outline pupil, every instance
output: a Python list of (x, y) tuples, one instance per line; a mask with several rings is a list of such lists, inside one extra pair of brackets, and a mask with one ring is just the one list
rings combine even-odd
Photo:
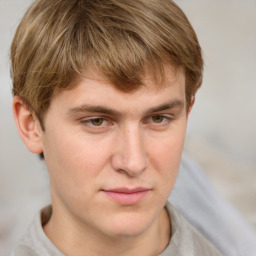
[(162, 116), (154, 116), (153, 119), (154, 122), (158, 123), (162, 122), (163, 118)]
[(102, 124), (103, 123), (103, 119), (102, 118), (99, 118), (92, 120), (93, 125), (98, 126)]

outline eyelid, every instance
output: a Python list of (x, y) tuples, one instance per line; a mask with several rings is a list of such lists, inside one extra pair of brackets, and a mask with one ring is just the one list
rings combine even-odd
[[(174, 116), (170, 114), (161, 114), (161, 113), (159, 114), (155, 113), (157, 114), (153, 114), (149, 116), (145, 119), (145, 123), (149, 123), (153, 125), (159, 126), (160, 125), (164, 125), (171, 122), (174, 118)], [(156, 123), (158, 122), (153, 122), (152, 119), (153, 117), (157, 117), (155, 116), (159, 116), (164, 118), (164, 121), (162, 122)]]
[[(111, 122), (108, 118), (101, 116), (91, 116), (93, 117), (82, 118), (80, 121), (83, 125), (89, 128), (96, 129), (103, 129), (110, 125), (111, 123)], [(93, 124), (89, 122), (91, 122), (97, 119), (103, 119), (103, 124), (98, 126), (97, 125), (93, 125)]]

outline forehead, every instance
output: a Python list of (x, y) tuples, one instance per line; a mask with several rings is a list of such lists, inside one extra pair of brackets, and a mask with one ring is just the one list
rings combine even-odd
[(63, 108), (78, 108), (84, 104), (106, 106), (113, 108), (124, 109), (128, 110), (129, 108), (134, 111), (133, 105), (142, 108), (149, 108), (161, 102), (167, 102), (175, 99), (185, 103), (185, 77), (183, 69), (166, 68), (164, 79), (158, 80), (152, 73), (148, 72), (144, 75), (143, 84), (136, 89), (129, 92), (125, 92), (117, 88), (113, 85), (98, 72), (94, 71), (88, 72), (86, 77), (80, 79), (72, 89), (62, 91), (56, 96), (52, 100), (49, 110), (55, 105), (59, 105)]

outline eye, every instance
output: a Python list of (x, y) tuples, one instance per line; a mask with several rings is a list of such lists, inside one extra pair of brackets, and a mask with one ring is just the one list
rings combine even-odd
[(110, 123), (106, 118), (100, 117), (95, 117), (90, 118), (87, 118), (82, 120), (81, 123), (85, 126), (89, 128), (101, 128), (106, 127), (111, 124)]
[(152, 115), (146, 118), (144, 122), (146, 124), (153, 129), (162, 129), (160, 130), (167, 128), (171, 123), (173, 119), (173, 116), (169, 114), (154, 114), (156, 115)]
[(88, 120), (88, 122), (89, 122), (94, 126), (101, 126), (104, 122), (105, 120), (102, 118), (96, 118), (94, 119)]
[(166, 117), (161, 115), (154, 115), (156, 116), (152, 116), (151, 118), (154, 123), (161, 123), (166, 120)]

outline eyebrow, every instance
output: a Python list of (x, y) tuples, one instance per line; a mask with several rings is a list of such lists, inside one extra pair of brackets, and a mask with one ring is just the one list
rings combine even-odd
[[(71, 108), (67, 111), (68, 116), (69, 115), (83, 113), (87, 112), (92, 113), (98, 113), (119, 117), (123, 115), (124, 114), (119, 111), (105, 106), (95, 105), (89, 105), (86, 104)], [(176, 99), (168, 103), (167, 103), (154, 107), (148, 109), (145, 113), (146, 115), (174, 108), (183, 109), (184, 105), (184, 101)]]
[(174, 100), (169, 103), (165, 104), (155, 107), (153, 107), (147, 110), (146, 113), (147, 114), (149, 114), (162, 111), (175, 108), (183, 109), (184, 105), (184, 101), (176, 99)]
[(74, 114), (86, 112), (96, 113), (100, 113), (115, 116), (121, 116), (121, 112), (118, 111), (114, 109), (106, 107), (107, 106), (90, 105), (80, 105), (82, 106), (75, 107), (68, 110), (67, 114)]

